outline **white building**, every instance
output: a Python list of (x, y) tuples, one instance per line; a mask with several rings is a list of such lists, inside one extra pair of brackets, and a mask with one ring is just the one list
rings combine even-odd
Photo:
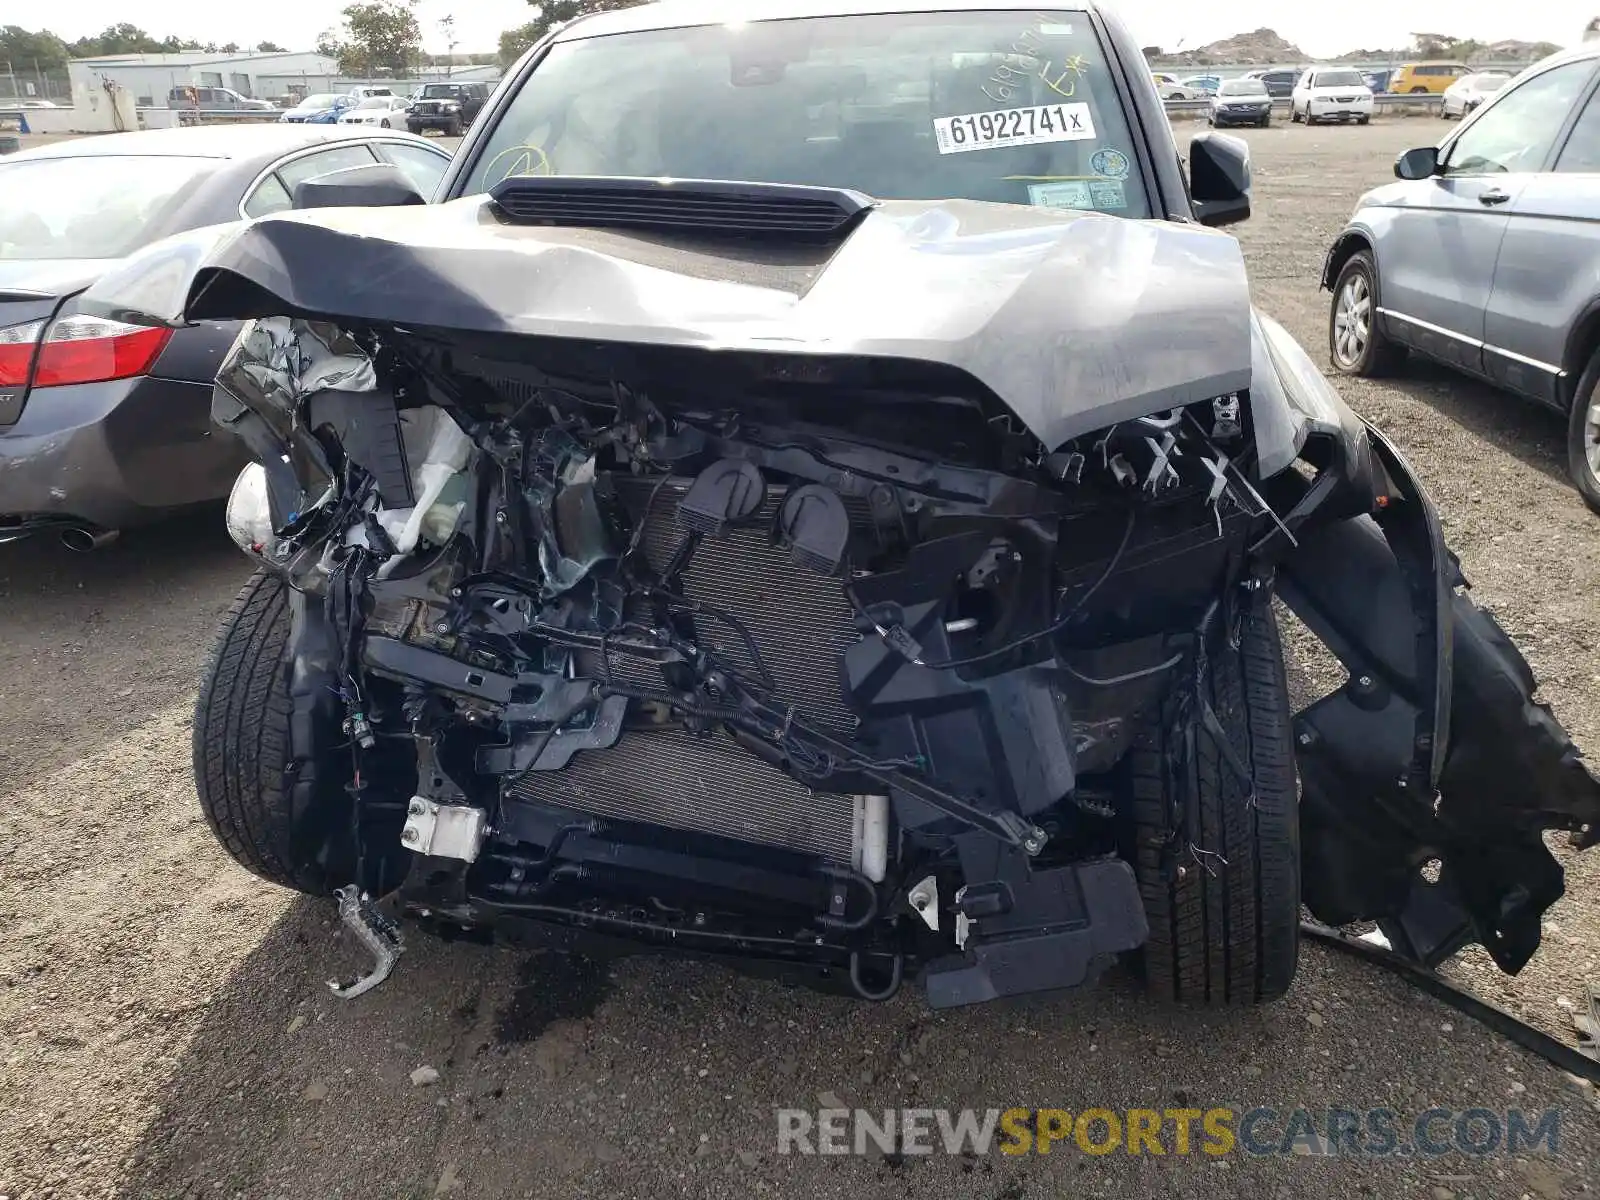
[(164, 107), (171, 90), (189, 85), (229, 88), (248, 98), (273, 99), (295, 91), (304, 93), (330, 90), (338, 66), (334, 59), (312, 52), (222, 54), (201, 52), (165, 54), (132, 54), (73, 60), (68, 68), (75, 95), (80, 84), (98, 90), (109, 79), (132, 93), (138, 106)]

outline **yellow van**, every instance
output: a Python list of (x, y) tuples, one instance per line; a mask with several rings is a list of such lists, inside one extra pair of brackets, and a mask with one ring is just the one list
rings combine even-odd
[(1398, 67), (1390, 78), (1388, 89), (1392, 94), (1420, 94), (1425, 93), (1440, 94), (1447, 90), (1455, 81), (1472, 72), (1465, 64), (1445, 61), (1408, 62)]

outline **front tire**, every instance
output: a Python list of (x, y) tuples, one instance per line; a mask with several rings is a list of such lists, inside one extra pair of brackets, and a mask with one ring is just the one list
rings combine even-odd
[(392, 125), (389, 119), (383, 119), (380, 123), (382, 128), (387, 129), (391, 129)]
[(1597, 350), (1578, 381), (1569, 417), (1568, 438), (1569, 472), (1581, 497), (1591, 510), (1600, 515), (1600, 350)]
[(1278, 629), (1265, 591), (1256, 593), (1240, 619), (1236, 650), (1227, 636), (1215, 637), (1200, 690), (1219, 720), (1237, 762), (1250, 771), (1251, 783), (1242, 780), (1210, 733), (1196, 725), (1192, 709), (1180, 716), (1177, 693), (1142, 721), (1124, 766), (1124, 811), (1132, 817), (1135, 867), (1151, 932), (1133, 964), (1151, 994), (1166, 1000), (1213, 1006), (1255, 1004), (1281, 997), (1291, 985), (1297, 965), (1300, 899), (1298, 793), (1293, 761), (1289, 699)]
[(1379, 281), (1371, 251), (1363, 250), (1351, 256), (1341, 270), (1334, 286), (1329, 318), (1329, 348), (1331, 363), (1342, 372), (1364, 377), (1388, 375), (1398, 368), (1405, 356), (1404, 348), (1393, 342), (1385, 335), (1377, 319)]
[(210, 661), (203, 676), (193, 724), (193, 763), (200, 806), (218, 841), (239, 864), (269, 882), (304, 893), (324, 896), (349, 879), (332, 877), (343, 872), (304, 847), (297, 833), (306, 815), (296, 812), (296, 796), (311, 794), (299, 785), (314, 785), (315, 764), (296, 764), (291, 761), (289, 665), (284, 652), (291, 632), (290, 591), (281, 576), (258, 570), (248, 581), (223, 620)]

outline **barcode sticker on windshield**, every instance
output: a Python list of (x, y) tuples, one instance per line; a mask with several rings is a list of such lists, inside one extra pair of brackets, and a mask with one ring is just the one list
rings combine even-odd
[(1096, 135), (1089, 106), (1085, 103), (1069, 103), (1009, 109), (938, 118), (933, 121), (939, 154), (947, 154), (1001, 147), (1093, 139)]

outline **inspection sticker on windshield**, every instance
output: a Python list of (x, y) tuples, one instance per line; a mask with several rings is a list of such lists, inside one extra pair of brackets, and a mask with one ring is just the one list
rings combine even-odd
[(1085, 103), (1068, 103), (1001, 110), (938, 118), (933, 121), (939, 154), (947, 154), (994, 148), (1094, 139), (1096, 135), (1089, 106)]

